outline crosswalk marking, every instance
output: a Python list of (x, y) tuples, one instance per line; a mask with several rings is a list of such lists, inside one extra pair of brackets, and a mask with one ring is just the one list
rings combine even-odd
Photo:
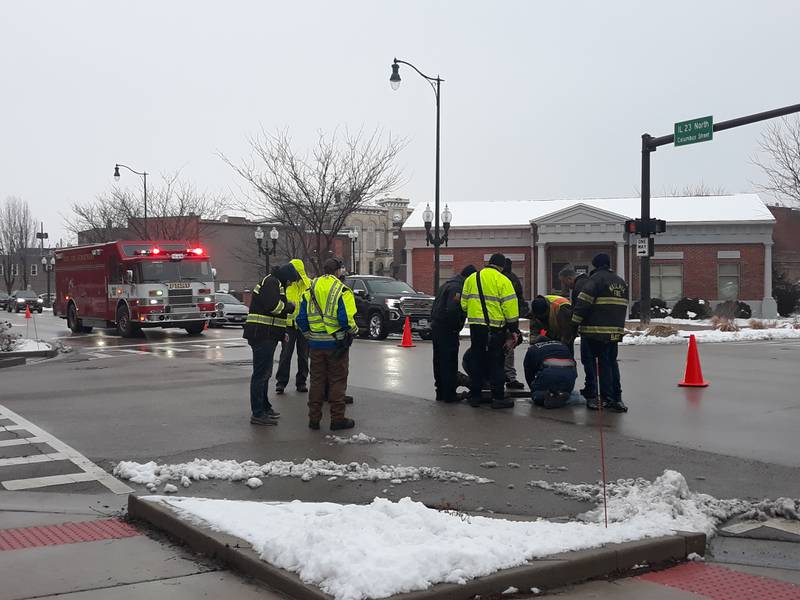
[(138, 350), (125, 348), (119, 348), (121, 349), (117, 349), (117, 351), (127, 353), (139, 355), (147, 355), (151, 354), (151, 351)]
[(47, 442), (42, 438), (37, 437), (33, 436), (35, 437), (20, 438), (5, 440), (0, 440), (0, 447), (6, 447), (20, 445), (25, 445), (43, 443)]
[(206, 344), (202, 343), (195, 343), (187, 344), (182, 347), (171, 345), (156, 344), (152, 345), (142, 346), (138, 348), (122, 347), (106, 347), (101, 351), (90, 351), (87, 348), (87, 357), (90, 361), (95, 360), (113, 358), (117, 358), (128, 355), (137, 355), (142, 356), (146, 355), (163, 357), (165, 355), (181, 353), (190, 353), (197, 350), (214, 350), (218, 351), (222, 350), (247, 348), (248, 344), (245, 341), (221, 341), (217, 343)]
[(115, 494), (127, 494), (134, 490), (99, 467), (73, 448), (4, 406), (0, 404), (0, 418), (14, 421), (14, 425), (0, 427), (0, 431), (27, 431), (32, 435), (26, 440), (38, 439), (52, 448), (53, 452), (45, 454), (0, 459), (0, 467), (62, 460), (68, 461), (84, 471), (80, 473), (34, 478), (0, 481), (0, 486), (8, 490), (20, 490), (79, 482), (96, 481), (103, 485)]

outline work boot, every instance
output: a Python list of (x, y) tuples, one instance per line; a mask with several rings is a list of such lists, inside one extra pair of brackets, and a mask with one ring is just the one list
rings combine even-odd
[(266, 416), (271, 418), (276, 419), (280, 418), (280, 413), (275, 411), (274, 409), (270, 409), (266, 412)]
[(470, 406), (475, 408), (480, 407), (481, 403), (482, 403), (482, 399), (479, 397), (470, 396), (469, 400), (469, 404)]
[(513, 408), (515, 404), (514, 400), (510, 398), (505, 399), (493, 399), (491, 403), (491, 409), (500, 409)]
[(264, 426), (269, 425), (278, 425), (278, 420), (269, 416), (265, 414), (266, 415), (260, 416), (251, 416), (250, 423), (254, 425), (260, 425)]
[(591, 392), (588, 388), (584, 387), (579, 392), (579, 394), (587, 400), (588, 400), (596, 395)]
[(617, 401), (611, 402), (605, 405), (608, 410), (612, 412), (621, 413), (628, 413), (628, 407), (620, 400)]
[(348, 418), (344, 418), (333, 421), (331, 421), (330, 428), (332, 431), (337, 430), (350, 429), (354, 428), (355, 424), (355, 420)]
[(284, 394), (285, 386), (279, 385), (275, 387), (276, 394), (281, 395), (283, 395)]
[(570, 394), (567, 392), (562, 391), (558, 392), (553, 391), (549, 391), (543, 402), (544, 408), (549, 409), (561, 408), (565, 405), (569, 398)]
[(297, 391), (301, 393), (305, 393), (308, 392), (308, 388), (305, 383), (304, 383), (297, 385)]
[(309, 420), (308, 427), (312, 430), (319, 430), (320, 428), (320, 423), (319, 421)]
[(521, 390), (525, 387), (523, 383), (519, 381), (516, 380), (512, 381), (508, 381), (505, 386), (509, 389)]
[(589, 397), (591, 398), (586, 398), (586, 409), (596, 411), (600, 409), (599, 408), (598, 398), (596, 397)]
[(353, 396), (347, 395), (345, 395), (344, 398), (344, 402), (346, 405), (349, 404), (353, 404), (354, 400)]

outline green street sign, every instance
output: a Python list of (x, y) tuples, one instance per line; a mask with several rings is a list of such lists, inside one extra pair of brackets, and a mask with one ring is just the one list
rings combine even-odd
[(706, 117), (694, 119), (687, 121), (675, 123), (674, 128), (674, 145), (677, 146), (687, 145), (707, 141), (711, 141), (713, 137), (713, 119), (711, 115)]

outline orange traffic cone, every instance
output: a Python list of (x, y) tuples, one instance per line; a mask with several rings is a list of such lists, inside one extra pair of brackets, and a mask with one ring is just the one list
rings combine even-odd
[(31, 319), (32, 317), (31, 312), (29, 306), (26, 305), (25, 319)]
[(406, 348), (416, 346), (412, 342), (412, 337), (411, 330), (410, 319), (407, 315), (405, 322), (403, 332), (402, 343), (398, 346)]
[(705, 381), (703, 377), (696, 340), (694, 335), (690, 336), (684, 380), (677, 385), (684, 387), (707, 387), (710, 383)]

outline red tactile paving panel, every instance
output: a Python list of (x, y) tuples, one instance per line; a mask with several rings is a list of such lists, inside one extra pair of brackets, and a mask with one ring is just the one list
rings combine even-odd
[(18, 550), (28, 548), (68, 544), (113, 539), (118, 539), (142, 535), (138, 530), (119, 519), (104, 519), (75, 523), (70, 522), (57, 525), (0, 530), (0, 551)]
[(800, 600), (800, 586), (785, 582), (748, 574), (718, 566), (699, 563), (688, 563), (667, 570), (645, 574), (639, 578), (706, 597), (712, 600)]

